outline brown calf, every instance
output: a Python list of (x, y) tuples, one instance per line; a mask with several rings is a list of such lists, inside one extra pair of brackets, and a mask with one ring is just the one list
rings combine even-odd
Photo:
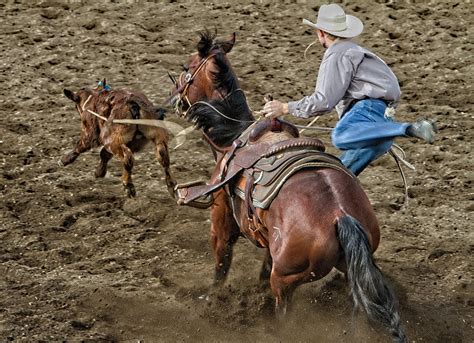
[(170, 172), (170, 165), (168, 149), (169, 133), (165, 128), (141, 125), (121, 124), (112, 123), (116, 119), (163, 119), (166, 111), (153, 105), (144, 94), (131, 90), (111, 90), (106, 86), (105, 79), (95, 88), (83, 88), (76, 92), (64, 89), (65, 96), (74, 101), (81, 120), (81, 131), (80, 138), (72, 151), (63, 156), (61, 162), (65, 166), (75, 161), (80, 154), (94, 147), (102, 146), (100, 153), (100, 163), (95, 172), (95, 177), (102, 177), (106, 175), (108, 161), (114, 156), (122, 162), (124, 167), (122, 178), (123, 185), (126, 193), (129, 197), (134, 197), (136, 193), (131, 176), (134, 161), (133, 153), (140, 151), (151, 140), (155, 145), (156, 158), (165, 170), (166, 182), (169, 193), (174, 196), (175, 181)]

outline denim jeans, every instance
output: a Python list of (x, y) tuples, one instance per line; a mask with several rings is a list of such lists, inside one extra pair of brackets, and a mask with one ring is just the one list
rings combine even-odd
[(340, 157), (342, 163), (356, 175), (360, 174), (370, 163), (388, 151), (392, 145), (395, 138), (401, 136), (406, 136), (406, 129), (411, 124), (396, 122), (384, 115), (387, 106), (384, 101), (377, 99), (364, 99), (356, 102), (343, 116), (339, 121), (332, 133), (332, 141), (335, 147), (343, 151)]

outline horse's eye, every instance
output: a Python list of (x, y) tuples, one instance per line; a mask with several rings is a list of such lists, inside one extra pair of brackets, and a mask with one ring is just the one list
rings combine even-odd
[(189, 68), (188, 64), (183, 64), (182, 66), (183, 70), (187, 72), (189, 69)]

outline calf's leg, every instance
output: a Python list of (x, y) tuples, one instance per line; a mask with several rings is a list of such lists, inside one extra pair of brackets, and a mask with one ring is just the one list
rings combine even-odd
[(134, 158), (131, 149), (124, 144), (116, 145), (113, 144), (105, 148), (108, 150), (121, 161), (123, 165), (122, 182), (126, 193), (128, 197), (135, 197), (136, 193), (135, 188), (132, 182), (132, 175), (131, 177), (134, 162)]
[(170, 167), (170, 163), (168, 147), (166, 141), (161, 141), (159, 142), (155, 142), (156, 150), (156, 156), (159, 162), (164, 170), (166, 183), (168, 191), (173, 198), (175, 197), (174, 189), (176, 185), (176, 181), (171, 174)]
[(61, 163), (65, 166), (74, 162), (80, 154), (90, 149), (91, 147), (89, 143), (83, 139), (81, 138), (72, 151), (71, 151), (63, 156), (61, 160)]
[(107, 165), (110, 159), (112, 158), (113, 154), (108, 151), (105, 147), (102, 147), (101, 151), (100, 152), (100, 163), (95, 172), (95, 177), (100, 178), (104, 177), (106, 175), (107, 169)]

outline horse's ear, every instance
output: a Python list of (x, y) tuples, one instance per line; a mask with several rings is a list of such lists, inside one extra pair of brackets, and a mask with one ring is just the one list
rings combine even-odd
[(236, 36), (235, 31), (227, 41), (220, 41), (219, 44), (226, 54), (230, 52), (232, 49), (235, 43)]
[(80, 97), (74, 93), (74, 92), (67, 89), (64, 89), (63, 91), (65, 96), (71, 100), (78, 104), (80, 104)]
[(206, 58), (209, 53), (209, 52), (212, 47), (212, 40), (208, 37), (203, 34), (202, 33), (201, 38), (197, 45), (197, 49), (199, 54), (201, 58)]
[(105, 89), (106, 85), (106, 81), (105, 77), (102, 81), (103, 88)]

